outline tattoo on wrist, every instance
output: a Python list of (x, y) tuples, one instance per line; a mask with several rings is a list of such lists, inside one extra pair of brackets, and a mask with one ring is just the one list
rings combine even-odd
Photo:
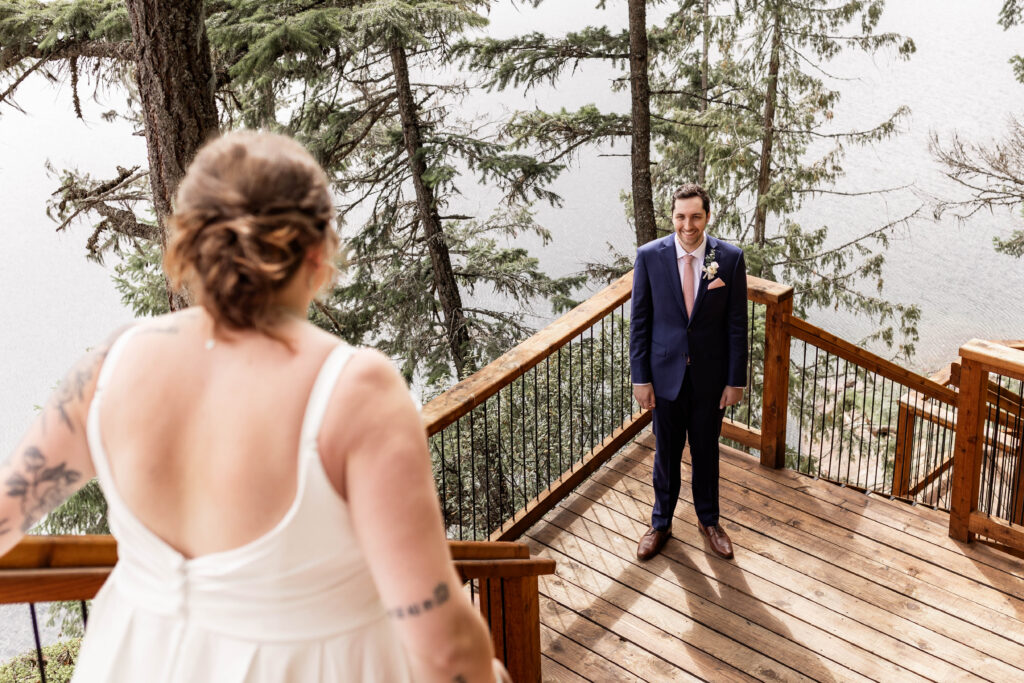
[(419, 616), (435, 608), (439, 607), (450, 599), (450, 592), (446, 582), (441, 582), (433, 589), (432, 596), (420, 602), (414, 603), (401, 607), (394, 608), (388, 611), (388, 615), (396, 619), (401, 619)]
[[(67, 468), (66, 461), (47, 468), (46, 456), (36, 446), (29, 446), (23, 451), (19, 469), (12, 461), (12, 470), (4, 481), (6, 497), (20, 499), (20, 506), (23, 517), (20, 527), (22, 532), (26, 533), (47, 514), (67, 498), (73, 485), (81, 479), (81, 472)], [(9, 519), (0, 520), (0, 536), (10, 531)]]

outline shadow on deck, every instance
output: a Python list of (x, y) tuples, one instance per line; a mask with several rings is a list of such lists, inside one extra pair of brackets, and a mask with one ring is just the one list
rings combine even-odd
[[(725, 561), (709, 553), (696, 528), (689, 487), (684, 480), (671, 539), (660, 555), (643, 564), (635, 558), (636, 542), (648, 526), (652, 502), (653, 435), (645, 430), (523, 536), (533, 553), (556, 561), (556, 574), (539, 579), (543, 680), (785, 680), (847, 681), (852, 680), (1024, 680), (1024, 562), (979, 543), (963, 544), (950, 539), (948, 514), (840, 487), (787, 470), (770, 470), (740, 451), (722, 446), (720, 491), (722, 522), (735, 544), (735, 560)], [(683, 457), (683, 478), (689, 477), (688, 454)]]

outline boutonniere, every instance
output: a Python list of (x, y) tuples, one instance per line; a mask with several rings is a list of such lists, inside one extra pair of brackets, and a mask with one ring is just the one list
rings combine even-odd
[(706, 255), (705, 258), (703, 268), (703, 278), (710, 281), (716, 277), (719, 266), (718, 262), (716, 260), (716, 253), (714, 248), (712, 247)]

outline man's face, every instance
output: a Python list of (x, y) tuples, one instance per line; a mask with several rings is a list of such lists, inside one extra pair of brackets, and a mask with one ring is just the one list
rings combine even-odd
[(697, 248), (702, 242), (709, 215), (704, 211), (702, 199), (698, 196), (683, 199), (676, 199), (674, 203), (672, 219), (675, 231), (679, 241), (686, 251), (691, 251)]

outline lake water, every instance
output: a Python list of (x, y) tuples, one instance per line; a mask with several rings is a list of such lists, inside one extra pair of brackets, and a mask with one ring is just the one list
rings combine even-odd
[[(83, 259), (89, 226), (79, 225), (59, 235), (45, 213), (45, 202), (58, 183), (45, 172), (45, 161), (110, 178), (116, 165), (145, 164), (145, 140), (123, 122), (105, 123), (99, 114), (120, 104), (116, 92), (97, 105), (83, 97), (85, 122), (74, 118), (69, 89), (30, 77), (17, 100), (27, 115), (0, 104), (0, 233), (4, 238), (0, 261), (0, 458), (9, 452), (64, 371), (83, 351), (132, 318), (114, 289), (109, 270)], [(1004, 32), (995, 22), (1002, 0), (889, 0), (881, 28), (910, 35), (919, 49), (908, 63), (886, 56), (843, 55), (828, 70), (847, 79), (834, 121), (836, 130), (875, 125), (903, 103), (912, 109), (901, 136), (872, 147), (849, 149), (844, 166), (848, 173), (838, 189), (850, 191), (911, 185), (915, 188), (878, 199), (824, 198), (810, 200), (795, 219), (809, 226), (828, 225), (836, 242), (899, 218), (920, 203), (920, 194), (947, 195), (952, 188), (926, 150), (929, 132), (958, 132), (978, 140), (1000, 138), (1010, 114), (1024, 114), (1024, 88), (1014, 80), (1008, 57), (1024, 51), (1023, 29)], [(929, 372), (955, 357), (959, 346), (970, 338), (1024, 338), (1024, 261), (995, 253), (991, 238), (1024, 223), (1018, 215), (981, 214), (963, 226), (952, 219), (919, 222), (899, 235), (889, 248), (884, 276), (887, 297), (922, 307), (921, 338), (912, 366)], [(622, 143), (610, 149), (585, 151), (553, 188), (566, 198), (563, 209), (539, 208), (538, 217), (554, 234), (554, 242), (538, 252), (543, 267), (553, 274), (570, 273), (606, 257), (608, 244), (627, 252), (633, 239), (618, 195), (629, 186), (629, 158), (629, 144)], [(555, 89), (480, 95), (465, 103), (467, 116), (475, 111), (499, 112), (533, 107), (574, 109), (591, 101), (606, 110), (629, 111), (629, 92), (611, 92), (608, 67), (585, 64)], [(491, 34), (503, 37), (540, 27), (552, 34), (576, 29), (587, 22), (626, 26), (625, 0), (611, 0), (607, 12), (595, 11), (593, 0), (558, 0), (535, 9), (506, 1), (491, 13)], [(25, 606), (0, 609), (0, 659), (30, 647), (30, 637), (14, 623), (28, 624)], [(854, 342), (872, 332), (863, 319), (827, 309), (812, 313), (810, 321)], [(486, 211), (489, 199), (485, 192), (467, 202)]]

